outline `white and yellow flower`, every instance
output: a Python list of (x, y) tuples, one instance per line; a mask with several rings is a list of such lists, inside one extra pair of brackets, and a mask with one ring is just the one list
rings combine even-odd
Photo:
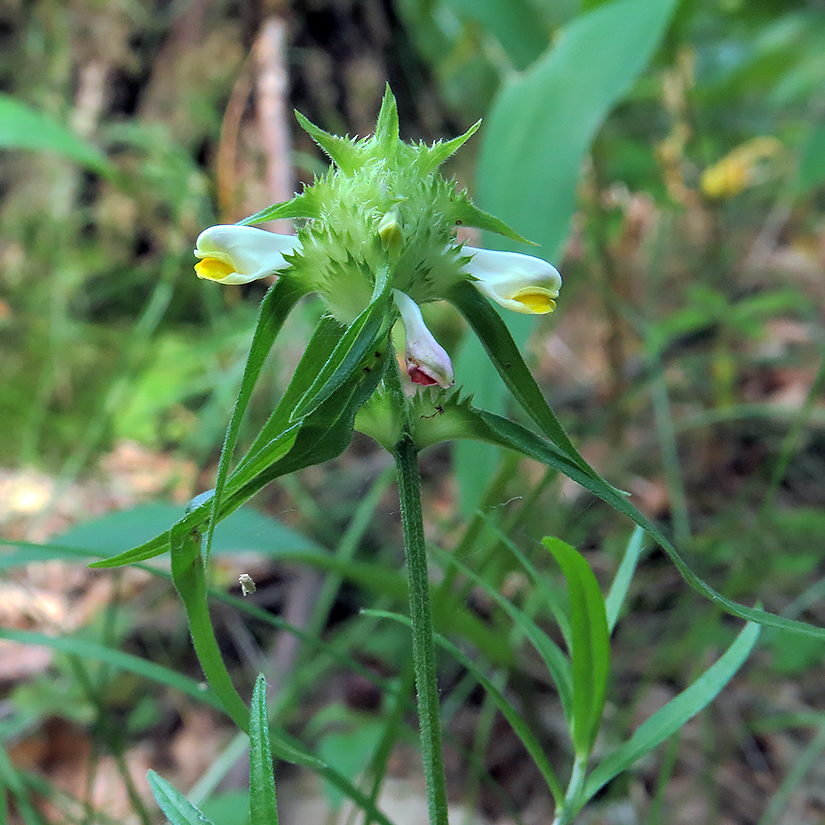
[(297, 237), (273, 233), (246, 226), (230, 225), (217, 225), (204, 230), (198, 237), (194, 254), (200, 260), (195, 266), (197, 277), (223, 284), (242, 284), (275, 275), (287, 268), (291, 263), (284, 257), (302, 246)]
[(473, 280), (474, 285), (484, 294), (502, 306), (515, 312), (529, 314), (547, 314), (555, 310), (561, 284), (560, 274), (552, 265), (540, 258), (519, 253), (480, 249), (464, 246), (461, 253), (471, 255), (470, 261), (464, 266), (464, 270)]

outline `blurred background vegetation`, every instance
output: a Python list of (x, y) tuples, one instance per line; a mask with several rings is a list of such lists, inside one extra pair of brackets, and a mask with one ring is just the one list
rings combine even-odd
[[(563, 26), (604, 4), (595, 0), (257, 0), (7, 0), (0, 9), (0, 499), (0, 526), (7, 542), (45, 541), (81, 521), (154, 501), (180, 505), (210, 486), (263, 287), (219, 289), (194, 278), (192, 248), (200, 228), (237, 220), (279, 199), (325, 168), (322, 158), (291, 117), (292, 106), (331, 132), (368, 134), (387, 80), (398, 99), (403, 137), (428, 141), (456, 135), (494, 108), (504, 86), (547, 54)], [(632, 492), (637, 506), (665, 525), (696, 570), (729, 597), (823, 625), (825, 518), (825, 334), (825, 5), (815, 0), (682, 0), (648, 66), (599, 126), (578, 175), (575, 212), (565, 240), (537, 237), (565, 277), (558, 313), (531, 325), (529, 355), (541, 384), (583, 454), (613, 483)], [(606, 795), (603, 822), (815, 823), (825, 819), (823, 742), (812, 735), (825, 727), (822, 644), (769, 633), (747, 673), (670, 748)], [(1, 673), (11, 763), (81, 797), (89, 788), (61, 775), (60, 748), (87, 753), (101, 773), (101, 747), (147, 767), (166, 760), (190, 786), (207, 767), (186, 738), (206, 737), (215, 756), (223, 747), (217, 717), (110, 675), (92, 695), (60, 656), (26, 660), (11, 646)], [(578, 489), (525, 464), (473, 452), (456, 461), (441, 447), (425, 456), (426, 514), (434, 544), (470, 546), (483, 578), (540, 618), (543, 610), (500, 546), (496, 526), (525, 548), (551, 533), (588, 552), (597, 572), (610, 573), (630, 528)], [(167, 585), (90, 573), (77, 566), (16, 569), (0, 617), (5, 627), (57, 629), (97, 638), (106, 624), (115, 644), (196, 675), (180, 614)], [(714, 609), (694, 595), (654, 550), (644, 560), (617, 636), (611, 706), (620, 731), (671, 696), (731, 636)], [(273, 485), (255, 504), (291, 531), (289, 542), (340, 551), (343, 531), (352, 555), (377, 569), (400, 567), (398, 532), (386, 457), (365, 438), (340, 460)], [(385, 728), (373, 727), (381, 697), (365, 677), (341, 673), (319, 688), (306, 661), (271, 631), (218, 614), (239, 665), (260, 645), (291, 674), (281, 720), (332, 754), (369, 750)], [(444, 664), (448, 729), (479, 759), (451, 766), (456, 798), (470, 799), (492, 821), (540, 821), (547, 804), (517, 747), (454, 662)], [(301, 567), (254, 557), (258, 604), (324, 636), (381, 678), (402, 672), (406, 640), (401, 630), (369, 634), (356, 611), (382, 597), (363, 582), (331, 587)], [(320, 307), (309, 302), (289, 321), (256, 397), (246, 435), (254, 435), (292, 371)], [(487, 203), (496, 198), (495, 164), (518, 173), (520, 158), (482, 132), (448, 170)], [(506, 679), (538, 727), (552, 739), (554, 705), (528, 659), (508, 663)], [(459, 349), (464, 328), (448, 309), (433, 306), (430, 320), (452, 353)], [(134, 538), (148, 522), (162, 530), (179, 510), (160, 510), (101, 529)], [(502, 216), (525, 235), (544, 219), (526, 200)], [(249, 523), (248, 551), (265, 548), (271, 528)], [(486, 617), (496, 612), (483, 591), (468, 590), (471, 608)], [(100, 721), (114, 713), (130, 720), (123, 735)], [(415, 773), (396, 749), (390, 772)], [(237, 579), (234, 561), (216, 580), (225, 589)], [(128, 816), (135, 799), (115, 801), (112, 816)], [(311, 610), (321, 591), (327, 614)]]

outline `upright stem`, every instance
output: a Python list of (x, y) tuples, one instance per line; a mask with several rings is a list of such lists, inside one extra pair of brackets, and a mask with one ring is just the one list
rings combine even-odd
[(398, 474), (398, 483), (409, 586), (410, 609), (412, 624), (413, 662), (415, 673), (422, 751), (427, 792), (430, 825), (448, 825), (447, 798), (442, 746), (435, 650), (429, 594), (429, 583), (420, 493), (420, 478), (417, 460), (417, 450), (406, 426), (393, 450)]

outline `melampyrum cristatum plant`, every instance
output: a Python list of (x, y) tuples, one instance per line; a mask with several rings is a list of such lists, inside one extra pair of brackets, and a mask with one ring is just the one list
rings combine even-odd
[[(556, 269), (540, 257), (477, 249), (456, 242), (455, 226), (466, 225), (523, 241), (510, 227), (479, 209), (438, 168), (478, 127), (451, 141), (413, 145), (400, 141), (395, 99), (387, 89), (373, 136), (358, 140), (332, 136), (298, 115), (299, 122), (333, 161), (329, 171), (289, 201), (272, 206), (236, 225), (208, 227), (196, 240), (197, 276), (216, 283), (233, 284), (274, 277), (264, 299), (221, 456), (215, 488), (194, 499), (180, 520), (159, 537), (95, 566), (112, 566), (145, 560), (170, 550), (173, 580), (184, 604), (194, 646), (212, 691), (237, 726), (251, 735), (250, 821), (254, 825), (276, 822), (270, 746), (280, 758), (311, 766), (363, 808), (371, 819), (389, 825), (385, 816), (333, 767), (276, 735), (269, 739), (264, 684), (258, 680), (251, 711), (235, 689), (218, 647), (207, 606), (206, 572), (214, 526), (274, 478), (340, 455), (358, 429), (392, 452), (396, 463), (407, 566), (414, 666), (430, 823), (447, 824), (447, 799), (441, 743), (438, 688), (417, 457), (420, 450), (449, 439), (473, 439), (488, 442), (557, 469), (630, 518), (664, 548), (689, 583), (734, 615), (790, 629), (810, 628), (724, 599), (690, 571), (665, 536), (585, 462), (560, 426), (491, 301), (516, 312), (540, 314), (554, 311), (561, 281)], [(558, 611), (566, 653), (518, 612), (510, 613), (542, 655), (557, 686), (570, 736), (571, 754), (566, 791), (529, 728), (480, 670), (457, 648), (448, 648), (471, 669), (513, 726), (540, 769), (556, 802), (556, 823), (567, 823), (607, 781), (663, 740), (712, 699), (747, 656), (756, 639), (756, 627), (749, 624), (724, 656), (700, 679), (588, 772), (604, 705), (609, 665), (609, 636), (631, 576), (641, 541), (633, 542), (606, 601), (586, 561), (574, 549), (555, 539), (545, 542), (568, 582), (569, 606)], [(473, 406), (453, 385), (459, 383), (449, 356), (424, 323), (420, 305), (442, 300), (452, 303), (467, 320), (511, 394), (536, 426), (534, 430)], [(327, 307), (284, 394), (246, 453), (231, 467), (239, 428), (263, 364), (288, 314), (305, 294), (318, 295)], [(172, 822), (200, 822), (197, 810), (158, 776), (151, 777), (157, 799)], [(280, 217), (300, 221), (297, 236), (276, 235), (251, 225)], [(399, 320), (405, 331), (406, 378), (401, 374), (390, 332)], [(413, 394), (406, 380), (423, 388)]]

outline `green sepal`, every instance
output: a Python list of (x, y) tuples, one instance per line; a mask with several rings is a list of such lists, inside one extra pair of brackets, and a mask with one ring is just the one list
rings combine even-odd
[(452, 225), (463, 225), (498, 234), (511, 240), (533, 246), (538, 246), (535, 243), (521, 236), (500, 219), (476, 207), (469, 199), (465, 191), (456, 192), (449, 206), (444, 212), (445, 217)]
[(391, 159), (396, 155), (400, 140), (398, 114), (396, 100), (387, 82), (376, 124), (375, 135), (378, 144), (383, 151), (384, 157)]
[(238, 222), (242, 226), (259, 224), (270, 220), (301, 218), (317, 218), (320, 213), (317, 205), (314, 201), (312, 190), (307, 190), (289, 200), (271, 205)]
[(417, 169), (423, 174), (428, 174), (436, 169), (461, 147), (480, 127), (482, 121), (478, 120), (463, 134), (448, 141), (438, 141), (428, 147), (424, 148), (416, 162)]
[(355, 430), (372, 438), (388, 452), (392, 452), (394, 446), (401, 434), (404, 418), (397, 405), (393, 403), (392, 397), (384, 388), (379, 388), (367, 401), (358, 412), (355, 421)]
[(362, 154), (354, 142), (350, 139), (330, 134), (314, 124), (295, 109), (295, 115), (300, 125), (339, 168), (344, 174), (351, 174), (359, 168), (363, 162)]

